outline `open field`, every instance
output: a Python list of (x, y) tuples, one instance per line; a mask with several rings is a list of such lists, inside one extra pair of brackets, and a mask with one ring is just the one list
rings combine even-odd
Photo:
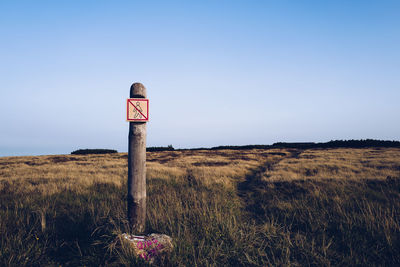
[[(147, 231), (164, 233), (172, 236), (175, 248), (169, 260), (163, 265), (178, 266), (262, 266), (290, 265), (297, 266), (400, 265), (400, 148), (380, 148), (342, 149), (280, 149), (171, 151), (147, 152)], [(124, 246), (119, 246), (116, 236), (128, 231), (126, 218), (127, 170), (127, 153), (100, 155), (67, 155), (0, 158), (0, 266), (119, 266), (141, 264)]]

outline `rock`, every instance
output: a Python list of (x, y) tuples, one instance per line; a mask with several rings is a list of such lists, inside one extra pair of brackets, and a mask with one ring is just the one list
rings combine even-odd
[(172, 252), (173, 249), (172, 238), (167, 235), (163, 234), (155, 234), (155, 233), (145, 236), (137, 236), (125, 233), (121, 235), (122, 241), (129, 244), (133, 250), (136, 256), (143, 259), (151, 264), (155, 264), (159, 263), (168, 256), (168, 254)]

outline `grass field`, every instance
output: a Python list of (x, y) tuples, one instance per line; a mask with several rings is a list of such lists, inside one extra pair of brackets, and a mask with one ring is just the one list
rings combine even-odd
[[(169, 234), (173, 239), (175, 249), (163, 265), (176, 266), (358, 266), (400, 266), (400, 148), (370, 149), (312, 149), (304, 150), (288, 149), (168, 151), (147, 153), (147, 231)], [(126, 218), (127, 170), (127, 153), (100, 155), (67, 155), (0, 158), (0, 266), (109, 266), (144, 265), (129, 250), (119, 244), (117, 236), (128, 231)]]

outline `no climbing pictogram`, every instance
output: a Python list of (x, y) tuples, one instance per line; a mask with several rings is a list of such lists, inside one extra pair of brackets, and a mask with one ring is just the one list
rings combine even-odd
[(127, 99), (127, 121), (134, 122), (145, 122), (149, 121), (149, 101), (148, 99), (140, 98), (129, 98), (131, 99)]

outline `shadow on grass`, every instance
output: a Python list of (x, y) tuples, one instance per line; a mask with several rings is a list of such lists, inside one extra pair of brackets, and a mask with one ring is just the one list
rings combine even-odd
[(3, 191), (0, 197), (3, 204), (0, 207), (0, 213), (2, 218), (1, 229), (2, 247), (0, 251), (0, 265), (29, 266), (57, 265), (68, 266), (95, 266), (106, 265), (108, 261), (112, 260), (112, 256), (107, 250), (106, 244), (116, 236), (113, 232), (117, 228), (122, 226), (121, 214), (125, 209), (125, 195), (120, 188), (112, 184), (96, 184), (84, 190), (81, 194), (68, 190), (48, 196), (39, 195), (17, 196), (10, 187), (7, 192)]

